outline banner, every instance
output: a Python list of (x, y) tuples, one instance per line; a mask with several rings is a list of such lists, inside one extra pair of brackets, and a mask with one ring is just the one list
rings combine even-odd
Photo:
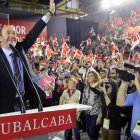
[(0, 117), (0, 140), (18, 139), (19, 138), (28, 137), (43, 134), (57, 131), (74, 128), (76, 127), (76, 109), (70, 109), (66, 110), (52, 111), (46, 112), (42, 112), (27, 114), (23, 114), (10, 116), (6, 116)]
[[(23, 21), (17, 20), (11, 20), (10, 18), (9, 22), (9, 26), (10, 25), (14, 27), (17, 34), (17, 41), (20, 42), (21, 42), (33, 27), (36, 23), (36, 22)], [(39, 36), (36, 41), (37, 44), (41, 44), (41, 41), (43, 41), (47, 40), (47, 27), (45, 27)], [(0, 19), (0, 28), (1, 28), (7, 25), (7, 20), (5, 19)]]

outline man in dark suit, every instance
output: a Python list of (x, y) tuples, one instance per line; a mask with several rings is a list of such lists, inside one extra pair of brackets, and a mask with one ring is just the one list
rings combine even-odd
[[(3, 27), (0, 31), (0, 40), (1, 44), (0, 51), (0, 114), (5, 113), (14, 112), (12, 111), (17, 111), (19, 110), (18, 105), (20, 105), (19, 95), (18, 97), (17, 91), (11, 79), (10, 75), (12, 76), (16, 84), (18, 89), (20, 92), (23, 99), (25, 100), (29, 99), (31, 108), (37, 108), (38, 106), (38, 99), (30, 79), (25, 70), (22, 63), (21, 59), (22, 57), (22, 59), (37, 90), (41, 99), (42, 103), (46, 96), (40, 84), (37, 79), (36, 75), (34, 74), (26, 56), (26, 54), (28, 50), (34, 43), (41, 32), (46, 25), (51, 16), (54, 12), (54, 5), (53, 1), (55, 0), (50, 0), (50, 11), (49, 11), (39, 20), (26, 37), (23, 41), (24, 42), (17, 42), (16, 36), (17, 37), (16, 33), (13, 27), (11, 26), (7, 26)], [(20, 57), (14, 56), (14, 58), (11, 54), (15, 55), (10, 47), (10, 44), (17, 49), (18, 52)], [(19, 75), (17, 77), (17, 70)]]

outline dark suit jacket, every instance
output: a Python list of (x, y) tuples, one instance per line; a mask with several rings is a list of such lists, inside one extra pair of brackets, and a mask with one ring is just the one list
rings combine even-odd
[[(31, 66), (30, 65), (26, 56), (26, 54), (28, 50), (34, 43), (39, 35), (42, 31), (46, 24), (41, 18), (32, 29), (23, 41), (24, 42), (17, 42), (16, 46), (15, 47), (18, 51), (26, 66), (36, 87), (42, 101), (44, 100), (46, 96), (39, 82), (36, 77), (36, 76), (32, 70)], [(13, 112), (14, 108), (14, 102), (16, 94), (16, 89), (13, 84), (11, 79), (5, 66), (0, 56), (0, 114), (2, 113), (6, 113)], [(30, 100), (31, 105), (31, 107), (33, 102), (35, 103), (35, 107), (34, 105), (33, 108), (38, 107), (37, 97), (36, 95), (33, 87), (24, 69), (23, 70), (24, 76), (25, 94), (25, 98)], [(12, 76), (13, 76), (11, 68), (9, 63), (3, 51), (2, 52), (2, 48), (0, 48), (0, 53), (4, 60)]]

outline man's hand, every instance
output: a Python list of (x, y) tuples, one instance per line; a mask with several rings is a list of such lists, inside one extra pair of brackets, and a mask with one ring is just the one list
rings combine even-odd
[(50, 0), (50, 10), (54, 15), (55, 9), (55, 5), (54, 0)]

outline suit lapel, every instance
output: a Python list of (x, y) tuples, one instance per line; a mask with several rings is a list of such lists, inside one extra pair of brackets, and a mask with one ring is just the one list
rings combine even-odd
[[(7, 65), (7, 67), (9, 71), (13, 78), (13, 74), (9, 63), (1, 47), (0, 48), (0, 53), (2, 57), (2, 58), (0, 56), (0, 62), (1, 62), (3, 66), (6, 70), (7, 71), (6, 67)], [(1, 59), (3, 58), (3, 60)], [(2, 61), (4, 60), (4, 62)], [(3, 63), (5, 62), (5, 64)], [(6, 64), (6, 66), (4, 65)]]

